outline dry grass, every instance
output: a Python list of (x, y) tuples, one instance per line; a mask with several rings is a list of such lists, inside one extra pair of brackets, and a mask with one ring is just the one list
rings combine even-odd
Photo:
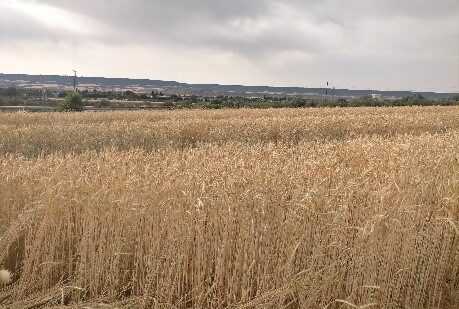
[(12, 283), (0, 288), (0, 304), (15, 308), (85, 304), (92, 308), (103, 308), (106, 302), (118, 307), (147, 308), (438, 308), (459, 306), (459, 108), (320, 109), (316, 110), (125, 112), (69, 114), (0, 114), (0, 214), (0, 266), (13, 272)]

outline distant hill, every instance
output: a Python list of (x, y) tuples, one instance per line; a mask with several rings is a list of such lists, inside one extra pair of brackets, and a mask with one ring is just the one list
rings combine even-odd
[[(108, 89), (125, 89), (131, 87), (143, 88), (146, 93), (154, 89), (160, 89), (167, 93), (184, 93), (200, 95), (243, 95), (248, 96), (267, 95), (271, 94), (276, 95), (324, 95), (326, 94), (343, 97), (359, 97), (367, 95), (374, 94), (387, 98), (394, 97), (398, 98), (413, 95), (411, 94), (418, 93), (428, 98), (437, 99), (453, 97), (459, 93), (415, 92), (407, 91), (390, 91), (368, 90), (335, 89), (321, 88), (285, 87), (257, 86), (231, 85), (207, 84), (191, 84), (172, 81), (141, 79), (117, 78), (93, 77), (78, 77), (78, 85), (94, 85), (92, 86)], [(49, 75), (6, 74), (0, 73), (0, 85), (17, 85), (22, 83), (31, 84), (55, 84), (59, 87), (64, 87), (73, 85), (73, 76)]]

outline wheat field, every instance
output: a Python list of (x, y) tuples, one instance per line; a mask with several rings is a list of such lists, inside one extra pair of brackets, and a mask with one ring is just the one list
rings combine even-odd
[(267, 308), (459, 308), (459, 107), (405, 107), (401, 108), (361, 108), (191, 111), (48, 113), (0, 113), (0, 269), (11, 274), (11, 282), (0, 284), (0, 308)]

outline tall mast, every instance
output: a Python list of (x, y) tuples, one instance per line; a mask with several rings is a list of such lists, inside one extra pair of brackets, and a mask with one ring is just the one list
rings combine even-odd
[(77, 80), (77, 71), (75, 70), (73, 70), (74, 74), (73, 79), (74, 92), (76, 92)]

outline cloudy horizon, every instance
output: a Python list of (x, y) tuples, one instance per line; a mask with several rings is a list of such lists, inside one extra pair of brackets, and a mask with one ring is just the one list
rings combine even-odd
[(0, 73), (54, 74), (70, 75), (75, 68), (80, 75), (175, 80), (179, 82), (285, 86), (322, 87), (328, 81), (335, 88), (459, 92), (459, 2), (455, 0), (434, 1), (430, 0), (385, 1), (367, 0), (340, 1), (334, 0), (287, 0), (217, 1), (207, 0), (151, 1), (141, 0), (93, 1), (47, 0), (39, 1), (17, 0), (0, 0)]

